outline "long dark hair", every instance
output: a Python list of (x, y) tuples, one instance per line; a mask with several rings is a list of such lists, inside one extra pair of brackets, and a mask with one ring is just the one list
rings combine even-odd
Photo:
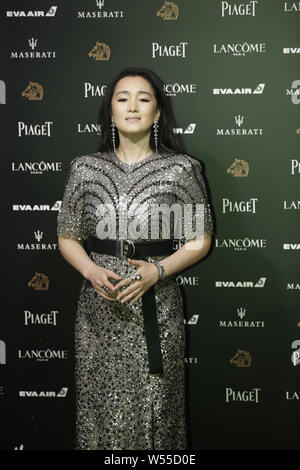
[[(130, 67), (123, 70), (109, 82), (100, 110), (99, 121), (101, 132), (99, 152), (113, 152), (113, 146), (111, 130), (111, 102), (115, 87), (119, 80), (127, 76), (141, 76), (147, 80), (153, 87), (160, 112), (158, 135), (158, 152), (185, 153), (184, 143), (180, 134), (175, 134), (173, 131), (177, 126), (170, 97), (166, 96), (164, 90), (164, 83), (160, 77), (154, 72), (146, 68)], [(154, 131), (152, 126), (150, 138), (150, 148), (155, 151)], [(118, 147), (119, 141), (118, 132), (115, 132), (115, 146)]]

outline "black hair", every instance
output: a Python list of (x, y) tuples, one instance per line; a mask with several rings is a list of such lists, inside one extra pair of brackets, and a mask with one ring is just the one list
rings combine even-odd
[[(173, 129), (178, 127), (177, 125), (170, 97), (165, 95), (163, 80), (154, 72), (147, 68), (129, 67), (124, 69), (113, 78), (108, 85), (100, 110), (99, 121), (101, 132), (99, 152), (113, 152), (113, 146), (111, 128), (111, 102), (115, 87), (119, 80), (127, 76), (140, 76), (146, 79), (153, 87), (160, 112), (158, 134), (158, 152), (185, 153), (184, 143), (181, 135), (174, 133)], [(152, 126), (150, 138), (150, 147), (155, 152), (154, 130)], [(118, 147), (119, 141), (118, 132), (115, 132), (115, 146)]]

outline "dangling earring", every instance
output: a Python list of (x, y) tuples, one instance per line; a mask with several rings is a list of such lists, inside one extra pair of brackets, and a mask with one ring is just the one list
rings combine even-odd
[(114, 151), (114, 153), (116, 153), (115, 140), (115, 126), (114, 121), (112, 116), (111, 121), (111, 125), (112, 139)]
[(158, 145), (158, 129), (159, 125), (157, 120), (155, 120), (153, 125), (154, 131), (154, 135), (155, 145), (156, 153), (157, 155)]

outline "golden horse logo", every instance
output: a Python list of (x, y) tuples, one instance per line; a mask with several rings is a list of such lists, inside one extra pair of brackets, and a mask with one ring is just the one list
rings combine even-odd
[(49, 280), (47, 276), (45, 274), (36, 272), (32, 279), (29, 281), (27, 285), (30, 287), (32, 287), (36, 290), (48, 290), (49, 284)]
[(234, 356), (230, 359), (230, 363), (233, 364), (234, 364), (238, 367), (250, 367), (251, 365), (252, 359), (250, 353), (246, 351), (238, 349)]
[(103, 43), (97, 41), (95, 46), (93, 48), (89, 53), (89, 57), (93, 57), (96, 60), (109, 60), (110, 56), (110, 48), (107, 44)]
[(43, 86), (36, 82), (33, 82), (29, 81), (29, 83), (25, 90), (22, 92), (22, 96), (27, 98), (29, 100), (42, 100), (44, 91), (43, 90)]
[(242, 159), (235, 158), (235, 160), (232, 164), (227, 170), (227, 173), (231, 173), (234, 177), (244, 177), (248, 176), (249, 170), (249, 164), (244, 160), (240, 160)]
[(165, 2), (158, 12), (157, 10), (157, 16), (159, 16), (164, 20), (177, 20), (179, 12), (178, 6), (173, 2), (171, 2), (165, 1)]

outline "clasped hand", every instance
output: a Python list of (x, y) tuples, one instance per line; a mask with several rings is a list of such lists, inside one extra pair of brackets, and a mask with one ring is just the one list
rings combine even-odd
[[(130, 301), (129, 305), (133, 305), (142, 295), (158, 281), (159, 276), (157, 268), (153, 263), (142, 260), (127, 259), (129, 263), (137, 268), (134, 274), (142, 274), (142, 280), (131, 280), (131, 276), (124, 279), (119, 275), (108, 269), (99, 267), (89, 276), (89, 279), (97, 293), (107, 300), (114, 301), (119, 301), (123, 303)], [(119, 281), (115, 286), (109, 280), (110, 277)], [(117, 291), (122, 287), (126, 286), (127, 284), (129, 286), (121, 292)], [(109, 290), (102, 289), (104, 284)]]

